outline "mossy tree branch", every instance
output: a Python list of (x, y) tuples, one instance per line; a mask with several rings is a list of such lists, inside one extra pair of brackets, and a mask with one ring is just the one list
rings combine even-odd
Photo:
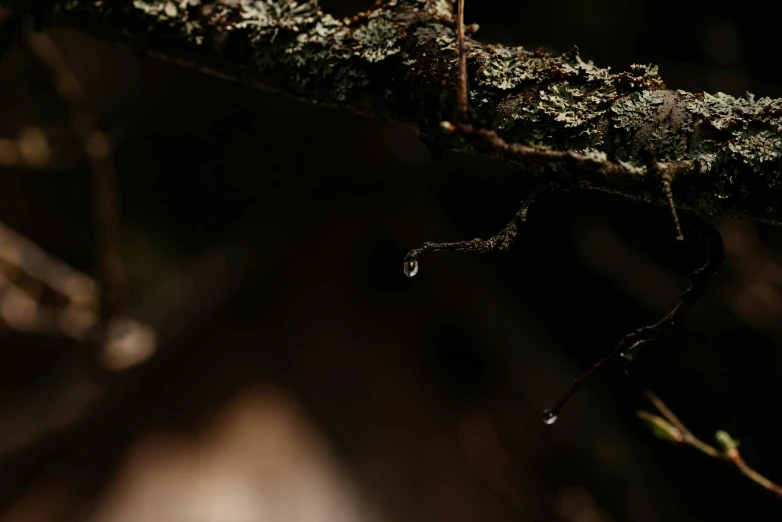
[[(782, 220), (779, 204), (782, 184), (782, 100), (691, 93), (667, 89), (654, 66), (632, 66), (629, 72), (613, 73), (581, 59), (576, 48), (559, 56), (467, 40), (467, 69), (470, 80), (469, 101), (476, 122), (496, 130), (504, 141), (569, 152), (592, 158), (593, 162), (550, 161), (543, 155), (503, 156), (505, 161), (524, 164), (526, 171), (562, 188), (588, 187), (656, 203), (665, 203), (663, 183), (670, 182), (678, 205), (715, 216), (732, 216), (779, 224)], [(22, 13), (30, 13), (45, 24), (72, 27), (102, 39), (122, 41), (140, 50), (255, 86), (282, 91), (311, 102), (340, 107), (401, 123), (448, 149), (497, 155), (491, 147), (477, 149), (457, 134), (446, 137), (440, 133), (440, 121), (452, 119), (456, 102), (457, 46), (450, 0), (386, 0), (374, 10), (342, 21), (322, 12), (315, 0), (0, 0), (1, 4)], [(603, 168), (609, 163), (622, 168)]]

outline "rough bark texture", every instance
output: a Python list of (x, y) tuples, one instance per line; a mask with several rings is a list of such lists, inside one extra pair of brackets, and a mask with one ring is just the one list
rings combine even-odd
[[(562, 188), (581, 187), (603, 190), (658, 203), (663, 201), (661, 172), (670, 172), (676, 204), (715, 216), (734, 216), (779, 224), (782, 180), (782, 100), (691, 93), (666, 89), (654, 66), (640, 65), (618, 74), (582, 60), (576, 48), (559, 56), (468, 40), (469, 99), (477, 122), (497, 130), (505, 140), (553, 149), (578, 151), (595, 157), (594, 166), (525, 162), (524, 172), (546, 178)], [(73, 27), (102, 39), (122, 41), (148, 53), (175, 60), (256, 86), (283, 91), (307, 101), (341, 107), (403, 123), (444, 148), (493, 154), (491, 147), (473, 147), (460, 138), (442, 136), (439, 122), (452, 119), (456, 94), (457, 53), (450, 0), (385, 0), (379, 8), (342, 21), (322, 12), (315, 0), (49, 0), (41, 1), (5, 0), (1, 3), (21, 12), (30, 12), (42, 23)], [(653, 167), (654, 161), (687, 166), (668, 170)], [(599, 168), (606, 158), (622, 166), (620, 170)]]

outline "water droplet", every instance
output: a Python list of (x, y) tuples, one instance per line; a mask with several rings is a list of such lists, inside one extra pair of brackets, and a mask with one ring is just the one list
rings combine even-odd
[(542, 419), (545, 424), (550, 425), (554, 424), (557, 420), (558, 416), (555, 412), (550, 410), (546, 410), (543, 414)]
[(637, 341), (625, 350), (618, 355), (628, 361), (633, 361), (639, 351), (641, 346), (648, 342), (648, 339), (644, 339)]
[(418, 273), (419, 267), (418, 260), (409, 255), (404, 258), (404, 272), (407, 277), (413, 277)]

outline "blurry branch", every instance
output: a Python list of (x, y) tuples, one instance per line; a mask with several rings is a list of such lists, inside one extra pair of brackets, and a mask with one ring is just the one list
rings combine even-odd
[[(139, 364), (151, 356), (156, 349), (156, 335), (154, 330), (147, 325), (122, 315), (112, 316), (107, 323), (99, 322), (98, 312), (100, 287), (93, 279), (48, 254), (35, 244), (0, 223), (0, 319), (10, 329), (22, 332), (67, 337), (81, 343), (87, 343), (99, 346), (101, 362), (108, 369), (119, 370)], [(64, 305), (43, 303), (44, 289), (51, 290), (60, 298), (56, 301), (64, 301)]]
[[(678, 208), (692, 208), (713, 216), (733, 216), (774, 223), (781, 222), (778, 189), (782, 184), (782, 101), (691, 93), (666, 89), (654, 66), (632, 66), (629, 72), (613, 73), (581, 59), (577, 48), (558, 56), (516, 47), (488, 45), (467, 37), (465, 62), (454, 68), (458, 48), (451, 3), (447, 0), (387, 0), (370, 13), (340, 21), (322, 11), (316, 0), (266, 0), (262, 2), (229, 2), (225, 0), (149, 0), (133, 2), (95, 2), (91, 0), (48, 0), (46, 8), (31, 0), (0, 0), (2, 4), (23, 14), (32, 13), (40, 22), (72, 27), (103, 39), (122, 41), (148, 54), (226, 78), (236, 79), (255, 87), (284, 92), (306, 101), (344, 108), (398, 122), (415, 130), (436, 149), (467, 150), (527, 167), (524, 171), (563, 188), (590, 188), (666, 205), (673, 193)], [(443, 136), (441, 122), (463, 113), (465, 98), (472, 104), (474, 126), (457, 126), (450, 136)], [(456, 96), (455, 81), (469, 73), (471, 85)]]
[[(273, 268), (287, 253), (285, 238), (275, 231), (264, 227), (250, 227), (238, 237), (217, 245), (177, 272), (140, 306), (139, 316), (157, 335), (154, 359), (116, 381), (117, 386), (96, 388), (90, 380), (95, 375), (76, 372), (70, 367), (44, 390), (31, 394), (14, 416), (6, 415), (0, 425), (0, 499), (0, 513), (36, 480), (40, 472), (55, 458), (72, 452), (79, 445), (102, 455), (92, 472), (110, 473), (114, 461), (106, 455), (118, 455), (135, 433), (134, 429), (144, 417), (150, 385), (169, 381), (172, 368), (181, 354), (191, 346), (187, 341), (232, 299), (261, 277), (272, 278)], [(117, 350), (116, 354), (122, 362), (123, 353)], [(107, 432), (117, 436), (106, 437)]]
[(0, 167), (25, 167), (37, 169), (46, 168), (50, 165), (51, 149), (46, 134), (40, 129), (36, 127), (27, 127), (21, 130), (17, 139), (0, 138)]
[(0, 63), (2, 61), (8, 51), (17, 39), (20, 28), (19, 17), (10, 11), (0, 10)]
[[(10, 328), (21, 331), (51, 334), (60, 334), (83, 342), (87, 340), (97, 321), (96, 313), (98, 298), (96, 284), (90, 277), (77, 271), (66, 264), (48, 255), (35, 244), (0, 223), (0, 259), (2, 266), (0, 273), (0, 317)], [(40, 303), (40, 292), (25, 291), (21, 285), (22, 274), (28, 279), (44, 285), (63, 298), (67, 304), (62, 308)]]
[(25, 46), (46, 70), (57, 93), (69, 106), (73, 128), (80, 140), (92, 173), (92, 201), (98, 251), (99, 278), (101, 291), (100, 308), (101, 320), (106, 324), (112, 317), (128, 314), (127, 285), (121, 250), (120, 222), (117, 198), (117, 173), (112, 159), (109, 141), (100, 128), (96, 116), (89, 106), (82, 87), (49, 35), (27, 31), (24, 40)]
[(637, 412), (637, 416), (647, 424), (659, 438), (678, 444), (684, 444), (692, 447), (704, 454), (716, 459), (724, 460), (732, 464), (745, 476), (762, 487), (782, 497), (782, 488), (747, 465), (738, 451), (739, 442), (724, 431), (720, 430), (715, 433), (715, 446), (710, 445), (695, 437), (658, 396), (651, 392), (646, 392), (646, 397), (663, 417), (644, 411)]
[(24, 35), (24, 45), (46, 70), (58, 95), (68, 104), (73, 128), (79, 138), (91, 171), (93, 219), (96, 234), (100, 296), (99, 303), (99, 328), (91, 330), (102, 364), (113, 369), (123, 369), (147, 359), (155, 350), (156, 334), (151, 328), (131, 318), (128, 301), (125, 269), (121, 251), (120, 219), (117, 197), (117, 172), (112, 158), (109, 140), (100, 128), (96, 116), (89, 106), (82, 87), (51, 38), (46, 34), (27, 31)]
[[(0, 168), (8, 168), (25, 169), (30, 171), (51, 173), (70, 172), (84, 168), (84, 153), (73, 147), (72, 130), (70, 126), (66, 128), (35, 126), (22, 127), (15, 138), (0, 138)], [(123, 129), (114, 129), (111, 141), (115, 144)]]
[[(56, 93), (68, 106), (73, 130), (78, 138), (92, 176), (92, 202), (97, 248), (99, 275), (97, 282), (48, 255), (36, 245), (0, 224), (0, 256), (5, 262), (6, 273), (0, 272), (0, 318), (12, 329), (25, 332), (64, 336), (95, 346), (100, 365), (112, 369), (124, 369), (146, 360), (155, 350), (157, 341), (154, 329), (131, 318), (127, 295), (127, 285), (121, 252), (120, 221), (116, 190), (117, 174), (112, 158), (110, 140), (100, 129), (97, 118), (89, 106), (82, 87), (49, 35), (22, 30), (20, 43), (42, 66), (49, 76)], [(22, 130), (17, 140), (0, 139), (0, 165), (46, 167), (50, 162), (52, 150), (42, 129), (31, 127)], [(17, 276), (19, 272), (25, 273), (32, 286), (43, 284), (65, 299), (67, 304), (63, 307), (42, 303), (34, 294), (20, 286)]]
[[(67, 299), (68, 305), (62, 308), (41, 303), (18, 286), (12, 277), (0, 276), (0, 286), (4, 290), (0, 306), (0, 315), (9, 327), (20, 331), (63, 335), (94, 346), (101, 366), (113, 369), (124, 369), (146, 360), (155, 350), (157, 341), (154, 329), (131, 318), (127, 295), (127, 285), (121, 250), (120, 223), (116, 189), (117, 173), (111, 155), (111, 147), (86, 99), (82, 87), (52, 40), (47, 34), (22, 31), (21, 44), (42, 66), (49, 75), (55, 91), (68, 106), (73, 130), (78, 137), (92, 176), (92, 204), (97, 246), (99, 281), (95, 281), (47, 255), (38, 247), (5, 227), (0, 228), (6, 260), (11, 268), (23, 271), (33, 280), (37, 280)], [(24, 129), (17, 141), (0, 141), (0, 157), (4, 157), (11, 163), (42, 165), (49, 161), (50, 150), (45, 134), (37, 128)]]

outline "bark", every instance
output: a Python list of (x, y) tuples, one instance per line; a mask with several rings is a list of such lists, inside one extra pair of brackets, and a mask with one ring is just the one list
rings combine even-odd
[[(468, 38), (469, 99), (476, 127), (495, 129), (504, 140), (547, 150), (569, 150), (591, 159), (574, 162), (502, 154), (503, 160), (519, 164), (523, 175), (534, 175), (560, 188), (591, 188), (656, 203), (664, 203), (663, 179), (670, 179), (676, 204), (712, 216), (732, 216), (779, 224), (782, 178), (782, 100), (668, 90), (652, 65), (638, 65), (617, 74), (581, 59), (577, 48), (558, 56), (514, 47), (485, 44)], [(456, 98), (457, 54), (451, 2), (447, 0), (386, 0), (374, 10), (341, 21), (321, 11), (316, 0), (47, 0), (0, 0), (0, 4), (36, 17), (39, 24), (72, 27), (102, 39), (121, 41), (149, 54), (169, 59), (254, 86), (281, 91), (307, 101), (348, 109), (408, 126), (436, 147), (499, 156), (498, 148), (456, 134), (445, 136), (440, 122), (452, 119)]]

